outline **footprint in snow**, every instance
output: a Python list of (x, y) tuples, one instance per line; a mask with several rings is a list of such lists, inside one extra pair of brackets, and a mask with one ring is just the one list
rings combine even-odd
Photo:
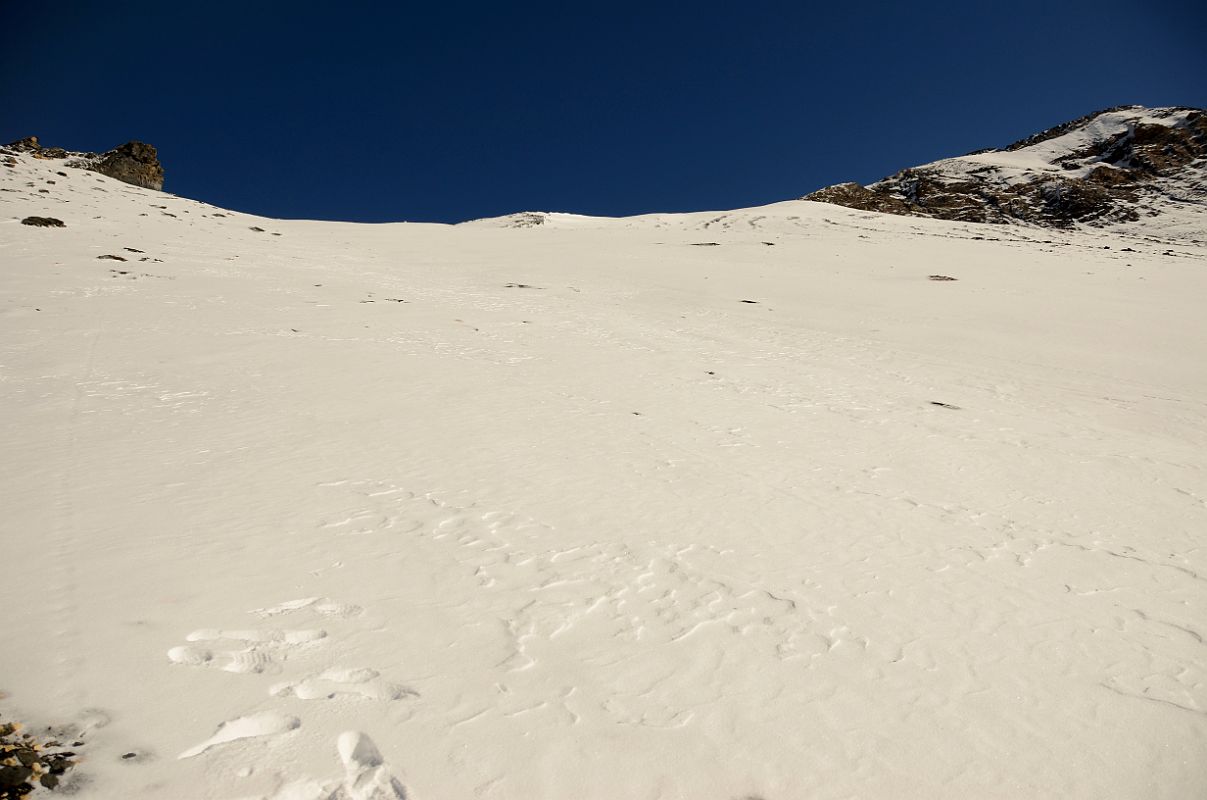
[[(326, 631), (321, 629), (259, 629), (239, 630), (199, 629), (185, 637), (192, 644), (175, 647), (168, 651), (168, 660), (178, 664), (209, 667), (236, 673), (260, 673), (277, 671), (280, 665), (293, 651), (310, 646), (327, 637)], [(250, 610), (250, 614), (264, 619), (308, 610), (323, 617), (346, 618), (357, 616), (363, 612), (359, 606), (337, 602), (325, 597), (308, 597), (283, 602), (272, 606)]]
[(181, 753), (178, 759), (187, 759), (199, 755), (216, 746), (244, 739), (279, 735), (298, 728), (302, 724), (297, 717), (280, 715), (272, 712), (263, 712), (221, 723), (213, 736), (201, 743)]
[(270, 688), (269, 693), (276, 696), (293, 696), (303, 700), (332, 699), (341, 695), (376, 700), (392, 701), (407, 697), (418, 697), (418, 691), (382, 680), (378, 671), (366, 668), (350, 669), (334, 668), (295, 682), (282, 682)]
[(287, 783), (268, 796), (262, 796), (257, 800), (410, 800), (411, 796), (405, 787), (392, 773), (372, 739), (366, 734), (356, 731), (350, 731), (339, 735), (337, 742), (337, 750), (344, 767), (344, 778), (324, 780), (304, 778)]
[[(190, 633), (185, 639), (193, 644), (178, 646), (168, 650), (168, 657), (173, 663), (195, 666), (211, 667), (234, 673), (259, 673), (276, 671), (292, 650), (310, 645), (323, 639), (327, 634), (322, 630), (234, 630), (202, 629)], [(208, 643), (236, 643), (232, 649), (212, 648)]]
[(408, 795), (403, 785), (393, 776), (372, 739), (365, 734), (355, 731), (349, 731), (340, 735), (336, 745), (345, 769), (345, 779), (343, 788), (349, 800), (406, 800)]
[(359, 615), (363, 610), (357, 605), (338, 603), (324, 597), (311, 597), (288, 601), (269, 607), (251, 610), (250, 613), (261, 618), (265, 618), (307, 609), (327, 617), (350, 617)]

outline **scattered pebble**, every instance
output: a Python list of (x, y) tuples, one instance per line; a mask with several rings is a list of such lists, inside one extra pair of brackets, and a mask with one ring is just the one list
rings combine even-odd
[[(28, 733), (22, 733), (20, 723), (0, 723), (0, 800), (16, 800), (30, 794), (39, 786), (52, 790), (60, 784), (61, 778), (74, 764), (75, 753), (64, 749), (61, 743), (53, 739), (42, 740)], [(83, 742), (76, 742), (72, 746), (79, 746)]]

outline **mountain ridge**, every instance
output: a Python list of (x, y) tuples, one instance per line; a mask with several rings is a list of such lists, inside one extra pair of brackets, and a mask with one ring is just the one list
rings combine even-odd
[(132, 140), (101, 154), (84, 151), (71, 151), (63, 148), (42, 146), (37, 136), (30, 136), (2, 146), (0, 152), (6, 165), (12, 166), (16, 163), (14, 157), (19, 154), (27, 154), (39, 159), (65, 159), (65, 166), (93, 171), (133, 185), (162, 192), (164, 181), (164, 170), (155, 147), (142, 141)]
[(1084, 224), (1095, 226), (1134, 222), (1146, 216), (1157, 216), (1173, 205), (1193, 204), (1207, 208), (1207, 110), (1181, 106), (1151, 108), (1133, 105), (1108, 108), (1062, 123), (1000, 148), (990, 148), (905, 169), (866, 186), (851, 181), (826, 187), (800, 198), (882, 213), (994, 224), (1021, 223), (1060, 228)]
[[(1098, 227), (1134, 223), (1159, 216), (1157, 227), (1174, 226), (1197, 240), (1207, 228), (1207, 110), (1185, 106), (1152, 108), (1126, 104), (1104, 109), (1053, 126), (999, 148), (986, 148), (904, 169), (868, 185), (848, 182), (828, 186), (798, 198), (865, 211), (972, 223), (1033, 225), (1046, 228)], [(164, 170), (154, 146), (134, 140), (101, 154), (43, 146), (35, 135), (0, 147), (0, 162), (13, 168), (19, 155), (62, 161), (64, 166), (90, 170), (136, 186), (163, 191)], [(592, 217), (546, 211), (522, 211), (500, 217), (472, 220), (525, 228), (553, 222), (578, 224)]]

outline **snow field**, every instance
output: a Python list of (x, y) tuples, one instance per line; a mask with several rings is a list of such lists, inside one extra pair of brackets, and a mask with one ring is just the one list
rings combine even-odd
[[(0, 676), (4, 713), (45, 724), (104, 716), (79, 768), (81, 797), (389, 800), (395, 798), (1188, 798), (1206, 785), (1207, 681), (1204, 642), (1207, 506), (1207, 332), (1201, 320), (1207, 248), (1154, 227), (1072, 233), (885, 217), (800, 201), (730, 212), (604, 220), (553, 214), (534, 227), (512, 228), (507, 218), (464, 225), (359, 225), (259, 219), (24, 158), (0, 177), (0, 396), (5, 569)], [(64, 230), (20, 226), (32, 213), (64, 219)]]

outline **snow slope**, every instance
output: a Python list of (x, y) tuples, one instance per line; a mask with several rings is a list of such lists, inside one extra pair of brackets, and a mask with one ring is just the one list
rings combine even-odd
[(1033, 181), (1045, 175), (1076, 179), (1086, 179), (1096, 168), (1116, 169), (1114, 164), (1104, 162), (1100, 153), (1095, 153), (1095, 146), (1124, 135), (1140, 126), (1183, 127), (1196, 110), (1188, 108), (1163, 108), (1155, 109), (1133, 106), (1103, 112), (1092, 116), (1082, 124), (1071, 123), (1068, 131), (1018, 148), (995, 149), (942, 160), (924, 165), (918, 169), (929, 169), (954, 179), (969, 180), (975, 174), (979, 179), (1008, 185)]
[(1158, 230), (1183, 238), (1203, 240), (1207, 227), (1207, 110), (1181, 107), (1155, 108), (1123, 106), (1098, 112), (1056, 126), (1001, 149), (989, 149), (905, 169), (867, 186), (849, 182), (826, 187), (801, 198), (862, 210), (964, 222), (1022, 224), (1049, 228), (1114, 227), (1132, 222), (1135, 229)]
[[(799, 201), (740, 211), (606, 220), (554, 215), (516, 228), (508, 218), (461, 225), (362, 225), (262, 220), (25, 157), (0, 173), (1, 582), (0, 714), (80, 734), (79, 798), (285, 799), (624, 798), (1194, 798), (1207, 792), (1207, 550), (1207, 325), (1207, 246), (1159, 227), (1068, 233), (885, 216)], [(26, 215), (60, 217), (63, 230), (19, 225)]]

